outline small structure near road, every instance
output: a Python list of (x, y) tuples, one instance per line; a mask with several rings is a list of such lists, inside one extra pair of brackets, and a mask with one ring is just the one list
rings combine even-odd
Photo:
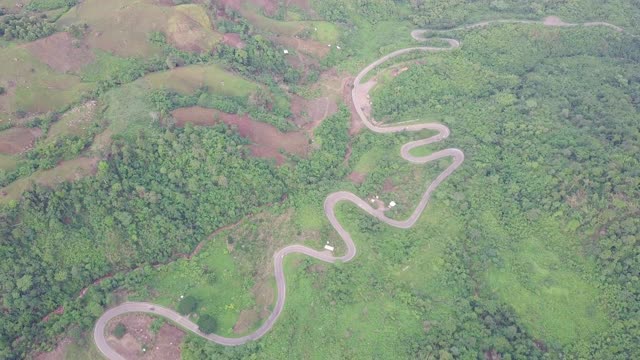
[(393, 201), (392, 200), (389, 204), (389, 207), (392, 208), (396, 206), (397, 204)]
[(328, 250), (332, 252), (334, 251), (334, 247), (327, 244), (327, 245), (324, 246), (324, 249)]

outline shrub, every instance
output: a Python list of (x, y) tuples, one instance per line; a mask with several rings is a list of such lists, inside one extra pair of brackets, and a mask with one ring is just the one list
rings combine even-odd
[(120, 339), (125, 335), (127, 330), (124, 324), (120, 323), (118, 323), (114, 329), (113, 331), (113, 335), (117, 338)]
[(53, 10), (66, 7), (67, 8), (74, 6), (78, 2), (75, 0), (32, 0), (27, 7), (28, 10), (33, 11), (46, 11)]
[(194, 312), (196, 309), (197, 305), (197, 301), (194, 297), (190, 296), (187, 296), (182, 299), (178, 305), (177, 309), (179, 313), (183, 315), (187, 315)]
[(199, 330), (206, 334), (214, 333), (217, 328), (217, 323), (215, 319), (211, 316), (207, 314), (204, 314), (198, 319), (197, 324), (199, 328)]

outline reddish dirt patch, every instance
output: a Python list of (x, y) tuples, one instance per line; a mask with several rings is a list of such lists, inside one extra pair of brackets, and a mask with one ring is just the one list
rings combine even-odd
[(383, 186), (383, 191), (386, 192), (392, 192), (396, 190), (396, 188), (391, 178), (387, 178), (384, 183)]
[(308, 100), (294, 94), (291, 98), (291, 111), (294, 116), (294, 121), (298, 126), (310, 128), (315, 128), (321, 121), (330, 116), (338, 112), (338, 108), (337, 103), (332, 99), (328, 97), (324, 97)]
[(545, 26), (565, 26), (568, 24), (564, 22), (558, 17), (554, 16), (550, 16), (542, 20)]
[(86, 44), (79, 40), (74, 38), (69, 34), (65, 32), (61, 32), (25, 45), (26, 49), (30, 52), (40, 61), (46, 64), (53, 69), (62, 72), (72, 72), (80, 70), (83, 66), (94, 61), (95, 55)]
[(253, 310), (242, 310), (236, 323), (233, 328), (233, 332), (236, 334), (243, 334), (250, 330), (255, 323), (259, 320), (259, 315), (257, 311)]
[(34, 144), (36, 139), (42, 135), (42, 131), (37, 128), (29, 128), (16, 127), (0, 132), (0, 153), (13, 155), (21, 153), (31, 149)]
[(362, 184), (364, 181), (366, 177), (366, 174), (363, 174), (355, 171), (348, 175), (347, 179), (356, 184)]
[[(128, 314), (119, 317), (111, 321), (107, 326), (106, 331), (108, 344), (120, 354), (128, 359), (150, 359), (171, 360), (180, 359), (180, 345), (184, 336), (183, 332), (177, 328), (166, 323), (162, 326), (157, 334), (154, 334), (148, 329), (154, 320), (151, 316), (139, 314)], [(112, 335), (113, 330), (118, 323), (123, 323), (128, 331), (120, 340)]]
[(238, 133), (252, 142), (251, 151), (254, 156), (265, 158), (274, 158), (280, 164), (285, 160), (284, 156), (279, 152), (282, 150), (294, 154), (302, 156), (306, 155), (309, 149), (308, 139), (302, 132), (295, 132), (283, 133), (271, 125), (255, 121), (246, 115), (229, 114), (217, 110), (198, 107), (190, 107), (177, 109), (172, 112), (173, 117), (175, 118), (178, 126), (183, 126), (187, 123), (206, 126), (223, 122), (237, 129)]
[(392, 77), (396, 77), (402, 73), (408, 70), (410, 68), (406, 66), (404, 67), (400, 67), (402, 68), (397, 67), (393, 69), (391, 73)]
[(348, 104), (351, 115), (351, 121), (349, 133), (352, 136), (358, 134), (364, 126), (362, 122), (356, 112), (355, 105), (352, 100), (352, 96), (351, 96), (353, 85), (353, 78), (349, 78), (344, 81), (342, 89), (343, 99), (344, 103)]
[(270, 282), (265, 279), (257, 282), (252, 289), (252, 292), (255, 298), (256, 304), (256, 308), (260, 311), (259, 314), (261, 319), (268, 317), (270, 313), (269, 306), (273, 303), (275, 294), (272, 286)]
[(246, 45), (241, 39), (240, 34), (232, 33), (227, 33), (223, 35), (223, 37), (222, 42), (227, 45), (233, 47), (240, 49), (244, 48)]

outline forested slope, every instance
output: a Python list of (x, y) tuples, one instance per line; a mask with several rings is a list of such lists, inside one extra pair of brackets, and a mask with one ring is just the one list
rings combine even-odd
[[(135, 142), (122, 141), (114, 143), (109, 160), (100, 162), (97, 175), (74, 183), (65, 183), (55, 189), (37, 188), (25, 194), (23, 200), (6, 208), (1, 217), (2, 238), (0, 245), (3, 260), (0, 266), (3, 311), (0, 332), (4, 357), (10, 348), (22, 349), (40, 336), (40, 330), (45, 326), (40, 319), (66, 301), (73, 299), (83, 287), (105, 274), (144, 264), (165, 262), (180, 253), (188, 253), (206, 235), (215, 229), (239, 219), (263, 205), (279, 201), (286, 191), (283, 179), (270, 163), (245, 156), (245, 140), (222, 125), (211, 129), (178, 129), (139, 134)], [(11, 343), (19, 338), (32, 340)]]
[[(640, 103), (640, 46), (637, 38), (603, 29), (551, 29), (538, 26), (502, 25), (480, 32), (469, 32), (461, 36), (463, 47), (454, 53), (431, 56), (426, 63), (414, 66), (379, 88), (373, 97), (376, 118), (397, 121), (416, 119), (442, 119), (456, 135), (456, 144), (465, 150), (467, 157), (465, 164), (464, 200), (460, 204), (460, 213), (466, 224), (469, 245), (476, 249), (471, 258), (475, 267), (485, 273), (479, 281), (490, 288), (506, 286), (512, 291), (498, 290), (498, 294), (515, 308), (520, 316), (539, 323), (545, 321), (527, 314), (541, 304), (540, 312), (552, 312), (543, 294), (561, 284), (555, 276), (542, 276), (543, 263), (555, 263), (549, 258), (531, 256), (531, 238), (544, 242), (544, 247), (559, 252), (570, 270), (579, 275), (573, 280), (564, 277), (565, 286), (573, 281), (585, 281), (598, 289), (598, 300), (606, 310), (609, 320), (601, 320), (592, 340), (583, 334), (561, 345), (570, 353), (595, 358), (637, 358), (638, 346), (632, 339), (639, 329), (640, 297), (638, 251), (638, 179), (640, 140), (638, 131)], [(555, 324), (532, 325), (553, 336)], [(570, 300), (575, 310), (581, 300), (576, 296)], [(566, 327), (563, 334), (568, 335), (579, 329)], [(553, 272), (560, 273), (562, 268), (552, 265)], [(526, 294), (537, 299), (529, 301), (522, 298)], [(522, 288), (507, 284), (521, 281)], [(488, 213), (495, 217), (495, 222), (487, 220)]]

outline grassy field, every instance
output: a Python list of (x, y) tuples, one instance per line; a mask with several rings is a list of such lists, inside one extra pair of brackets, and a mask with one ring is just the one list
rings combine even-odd
[(15, 156), (10, 155), (0, 154), (0, 169), (7, 171), (14, 169), (18, 162), (18, 158), (17, 160)]
[(51, 187), (65, 181), (71, 181), (88, 175), (93, 174), (97, 160), (92, 158), (80, 157), (75, 159), (63, 162), (51, 169), (37, 171), (29, 176), (18, 179), (7, 186), (1, 189), (7, 195), (0, 197), (0, 203), (6, 204), (7, 202), (18, 200), (22, 193), (25, 191), (34, 183)]
[[(629, 189), (636, 145), (638, 74), (636, 43), (609, 29), (551, 28), (523, 25), (498, 25), (454, 34), (464, 44), (460, 50), (397, 60), (396, 67), (409, 67), (397, 76), (390, 69), (382, 70), (373, 93), (375, 120), (390, 122), (443, 122), (453, 131), (446, 141), (414, 149), (412, 154), (420, 157), (451, 146), (465, 151), (465, 164), (439, 187), (415, 227), (403, 231), (383, 224), (346, 202), (336, 207), (337, 216), (357, 244), (357, 257), (350, 263), (328, 264), (297, 255), (286, 258), (287, 303), (276, 325), (257, 345), (222, 349), (220, 358), (232, 358), (235, 351), (253, 352), (235, 358), (290, 359), (508, 358), (526, 358), (514, 348), (547, 349), (549, 358), (574, 356), (572, 351), (637, 333), (618, 312), (627, 314), (628, 287), (600, 271), (599, 261), (611, 258), (611, 274), (632, 261), (616, 255), (622, 241), (597, 254), (598, 236), (621, 239), (611, 224), (616, 203), (638, 210)], [(74, 158), (21, 178), (3, 188), (0, 205), (15, 201), (34, 183), (51, 186), (92, 174), (99, 159), (92, 155), (109, 153), (111, 136), (132, 140), (141, 129), (172, 134), (159, 126), (164, 120), (148, 94), (163, 88), (187, 95), (204, 88), (213, 94), (256, 100), (256, 92), (272, 85), (259, 74), (254, 81), (225, 69), (214, 55), (206, 65), (188, 65), (148, 74), (133, 81), (154, 55), (164, 64), (167, 52), (149, 41), (149, 34), (163, 31), (169, 44), (181, 50), (208, 53), (223, 39), (204, 4), (162, 5), (157, 0), (84, 0), (56, 20), (59, 30), (86, 22), (88, 30), (83, 39), (95, 61), (74, 71), (57, 71), (39, 61), (26, 45), (0, 40), (0, 85), (8, 91), (0, 97), (0, 125), (16, 120), (16, 113), (43, 113), (75, 106), (47, 129), (44, 145), (69, 135), (84, 137), (104, 129), (94, 144)], [(399, 204), (386, 215), (402, 220), (412, 212), (426, 185), (451, 163), (446, 159), (424, 165), (412, 165), (399, 157), (401, 144), (434, 135), (427, 131), (411, 134), (371, 134), (365, 130), (351, 138), (351, 159), (336, 173), (360, 175), (362, 181), (328, 178), (309, 186), (297, 178), (299, 169), (317, 167), (315, 155), (273, 169), (289, 187), (281, 202), (256, 210), (239, 223), (209, 238), (192, 260), (183, 259), (155, 268), (149, 278), (129, 293), (129, 300), (152, 301), (175, 309), (183, 295), (198, 299), (197, 315), (210, 314), (217, 320), (220, 336), (241, 336), (257, 328), (273, 304), (274, 287), (272, 257), (275, 250), (294, 243), (319, 248), (329, 242), (339, 255), (346, 250), (323, 213), (323, 200), (332, 191), (342, 190)], [(306, 45), (324, 55), (307, 59), (316, 76), (328, 78), (337, 99), (342, 95), (338, 86), (376, 58), (398, 49), (423, 45), (409, 36), (422, 20), (425, 27), (451, 25), (498, 17), (537, 18), (561, 14), (568, 21), (597, 18), (632, 27), (639, 11), (620, 0), (600, 4), (594, 0), (553, 3), (533, 0), (529, 7), (493, 1), (489, 10), (482, 3), (430, 2), (417, 19), (409, 11), (411, 5), (346, 0), (335, 5), (347, 4), (346, 21), (325, 22), (295, 9), (278, 21), (246, 2), (240, 13), (253, 27), (248, 36), (266, 35), (281, 53), (286, 38), (287, 49), (302, 48), (301, 33), (313, 40)], [(194, 159), (189, 167), (169, 174), (181, 190), (202, 178), (223, 188), (232, 182), (212, 168), (200, 175)], [(82, 257), (95, 239), (68, 241), (68, 252), (58, 255), (62, 264), (99, 263)], [(289, 88), (315, 85), (294, 81), (277, 85), (276, 108), (289, 107)], [(98, 358), (95, 348), (71, 344), (65, 358)], [(140, 186), (139, 201), (151, 207), (167, 195)], [(28, 159), (24, 156), (0, 155), (0, 170), (9, 171)], [(19, 279), (11, 296), (29, 294), (31, 275)], [(80, 104), (81, 96), (108, 82), (96, 100)], [(123, 84), (113, 79), (130, 69), (140, 70)], [(203, 351), (185, 359), (218, 358)], [(391, 14), (369, 6), (377, 5), (399, 11)], [(128, 256), (105, 248), (108, 257)], [(81, 279), (90, 284), (98, 270)], [(61, 220), (52, 217), (51, 224), (66, 226)], [(76, 275), (55, 274), (66, 281)], [(0, 6), (15, 6), (14, 2), (0, 1)], [(42, 257), (54, 257), (45, 247)], [(603, 214), (596, 222), (591, 211)], [(116, 220), (131, 223), (119, 213)], [(627, 221), (619, 228), (634, 228)]]
[(206, 86), (212, 92), (225, 95), (234, 96), (247, 96), (258, 88), (256, 84), (242, 78), (223, 69), (218, 65), (191, 65), (167, 71), (150, 74), (139, 80), (139, 82), (149, 86), (150, 88), (155, 89), (165, 88), (180, 92), (184, 94), (190, 94), (201, 88)]
[(293, 36), (301, 32), (306, 29), (311, 30), (311, 38), (318, 41), (329, 44), (334, 44), (339, 37), (340, 31), (336, 25), (325, 21), (309, 21), (295, 20), (281, 21), (266, 17), (261, 12), (261, 10), (246, 2), (244, 9), (241, 12), (251, 23), (262, 29), (276, 34)]
[(0, 50), (0, 84), (7, 89), (7, 94), (0, 96), (0, 123), (15, 119), (15, 112), (21, 111), (26, 112), (42, 112), (53, 111), (79, 100), (82, 94), (87, 92), (94, 88), (92, 84), (82, 83), (78, 76), (56, 72), (46, 65), (39, 62), (25, 48), (15, 45), (10, 45)]
[[(135, 1), (119, 0), (107, 2), (96, 0), (82, 1), (57, 20), (57, 26), (64, 27), (76, 24), (87, 24), (92, 29), (86, 40), (92, 48), (108, 51), (123, 56), (132, 56), (143, 57), (159, 53), (160, 49), (152, 45), (148, 40), (149, 34), (153, 31), (162, 31), (165, 27), (174, 12), (174, 8), (155, 5), (150, 1)], [(137, 29), (129, 32), (125, 29)]]
[(199, 315), (208, 314), (214, 316), (217, 320), (219, 329), (218, 333), (224, 336), (234, 336), (232, 329), (237, 320), (241, 310), (252, 308), (255, 302), (249, 292), (253, 285), (251, 279), (243, 278), (237, 270), (232, 257), (229, 253), (225, 239), (220, 237), (208, 242), (200, 253), (190, 260), (181, 260), (166, 266), (161, 267), (152, 277), (147, 286), (153, 302), (175, 308), (180, 300), (180, 296), (194, 296), (198, 301), (199, 305), (196, 311)]

